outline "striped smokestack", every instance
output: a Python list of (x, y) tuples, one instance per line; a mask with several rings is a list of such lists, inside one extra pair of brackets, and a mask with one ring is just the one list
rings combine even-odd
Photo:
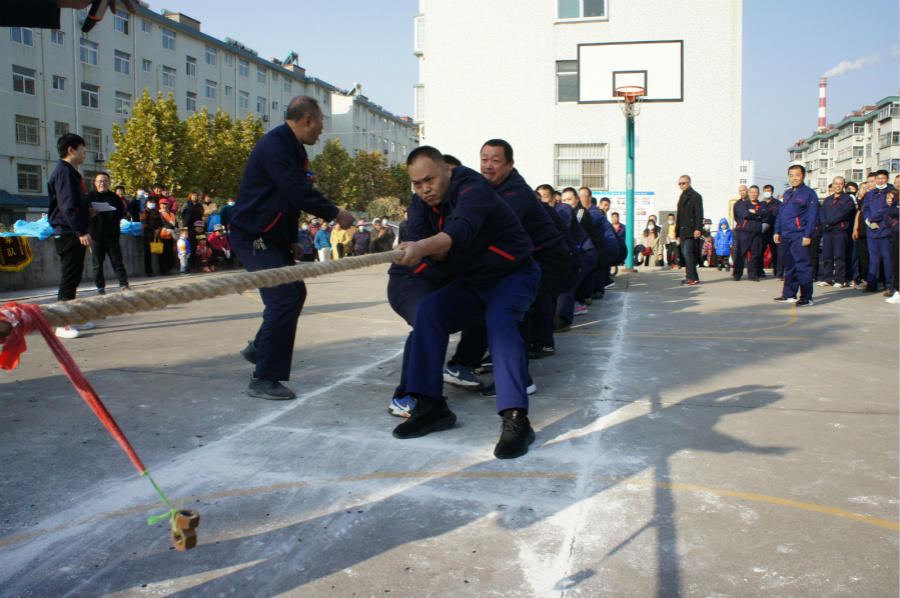
[(826, 94), (827, 78), (820, 78), (819, 106), (818, 119), (818, 130), (823, 132), (826, 128)]

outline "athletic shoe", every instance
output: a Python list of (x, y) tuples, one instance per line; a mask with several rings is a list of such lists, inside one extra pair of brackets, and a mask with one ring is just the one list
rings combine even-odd
[(527, 454), (529, 445), (534, 442), (535, 434), (526, 415), (525, 409), (505, 409), (502, 415), (503, 419), (500, 438), (495, 447), (494, 454), (498, 459), (511, 459)]
[(851, 281), (845, 286), (849, 286), (851, 288), (857, 288), (857, 286), (858, 286), (856, 281)]
[(106, 293), (106, 292), (105, 288), (98, 288), (97, 290), (97, 294), (100, 295), (105, 295)]
[(591, 297), (586, 297), (584, 303), (585, 307), (586, 306), (592, 305), (593, 301), (593, 298)]
[(615, 281), (611, 281), (611, 282), (607, 284), (604, 288), (605, 289), (611, 289), (616, 288), (617, 285), (616, 285)]
[[(496, 389), (495, 384), (492, 383), (486, 387), (481, 391), (481, 395), (488, 398), (496, 397)], [(527, 395), (531, 395), (536, 392), (537, 388), (533, 381), (529, 381), (528, 385), (526, 387), (526, 391)]]
[(785, 279), (782, 277), (776, 277), (775, 281), (776, 280), (778, 281), (782, 281)]
[(830, 284), (824, 281), (820, 281), (816, 283), (816, 286), (822, 287), (826, 287), (831, 286)]
[(78, 330), (73, 327), (68, 326), (64, 327), (57, 327), (55, 333), (57, 337), (61, 338), (72, 339), (81, 337), (82, 335)]
[(887, 288), (883, 294), (884, 297), (889, 298), (893, 296), (894, 292), (894, 290), (890, 288)]
[(535, 344), (528, 354), (529, 359), (539, 359), (543, 357), (555, 355), (555, 347), (551, 346), (546, 346), (542, 344)]
[(71, 326), (71, 328), (74, 328), (79, 331), (84, 331), (91, 330), (95, 328), (95, 326), (93, 322), (88, 322), (84, 324)]
[(797, 303), (798, 308), (799, 307), (804, 307), (813, 306), (814, 304), (813, 300), (811, 299), (800, 299)]
[(797, 303), (798, 299), (795, 297), (776, 297), (773, 301), (780, 303)]
[(443, 378), (444, 382), (466, 389), (476, 390), (483, 387), (483, 383), (475, 377), (467, 367), (460, 365), (456, 365), (451, 367), (446, 368), (443, 373)]
[(445, 399), (440, 400), (428, 399), (418, 399), (407, 420), (393, 429), (393, 436), (399, 439), (406, 439), (422, 437), (433, 431), (441, 431), (451, 428), (456, 422), (456, 416), (449, 408)]
[(404, 418), (409, 418), (412, 411), (416, 405), (416, 398), (409, 396), (402, 397), (397, 397), (393, 398), (389, 407), (389, 411), (392, 415)]
[(278, 381), (256, 378), (254, 374), (251, 374), (249, 385), (247, 391), (249, 396), (270, 400), (288, 400), (296, 398), (296, 394)]
[(701, 282), (698, 280), (689, 280), (687, 281), (686, 282), (687, 286), (695, 286), (699, 284)]
[(247, 361), (255, 365), (257, 363), (257, 359), (258, 349), (255, 345), (253, 341), (249, 341), (247, 347), (240, 351), (241, 356)]
[(553, 324), (553, 333), (563, 333), (571, 330), (571, 323), (562, 318), (557, 316), (558, 317), (554, 317)]
[(591, 296), (592, 299), (602, 299), (604, 295), (604, 291), (600, 291), (594, 292)]
[(490, 354), (489, 354), (482, 358), (482, 362), (477, 366), (472, 369), (472, 373), (478, 375), (484, 374), (492, 371), (493, 367), (492, 360)]
[(123, 286), (120, 286), (120, 292), (131, 291), (133, 290), (131, 286), (127, 284)]
[(836, 282), (832, 285), (830, 285), (834, 288), (843, 288), (848, 285)]
[(740, 277), (736, 276), (732, 276), (732, 280), (735, 281), (740, 281), (741, 279)]
[(900, 304), (900, 292), (895, 292), (891, 297), (885, 300), (886, 303), (895, 304)]
[(575, 305), (574, 315), (577, 316), (581, 315), (585, 315), (588, 313), (588, 309), (584, 304), (576, 302)]
[(752, 282), (758, 282), (760, 281), (758, 277), (752, 277), (748, 279), (748, 280)]
[(877, 288), (873, 287), (867, 286), (861, 290), (862, 295), (863, 294), (873, 294), (878, 293), (878, 292)]

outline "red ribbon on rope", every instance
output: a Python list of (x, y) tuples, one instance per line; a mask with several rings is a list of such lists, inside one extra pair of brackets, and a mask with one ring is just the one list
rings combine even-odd
[(0, 368), (7, 370), (15, 369), (19, 363), (21, 354), (27, 350), (25, 336), (37, 330), (41, 333), (69, 379), (106, 428), (123, 449), (140, 474), (144, 474), (146, 469), (117, 423), (86, 378), (55, 334), (38, 306), (31, 304), (22, 304), (11, 302), (0, 308), (0, 321), (5, 321), (13, 326), (13, 330), (2, 342), (2, 351), (0, 351)]

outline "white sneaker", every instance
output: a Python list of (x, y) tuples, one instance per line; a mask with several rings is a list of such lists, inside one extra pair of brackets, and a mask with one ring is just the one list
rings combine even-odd
[(823, 287), (832, 286), (828, 283), (823, 281), (820, 281), (816, 283), (816, 286)]
[(612, 289), (617, 287), (615, 286), (617, 286), (615, 281), (611, 281), (611, 282), (607, 284), (604, 288), (607, 289)]
[(895, 304), (900, 304), (900, 292), (895, 292), (891, 297), (885, 300), (886, 303)]
[(60, 338), (72, 339), (81, 337), (82, 335), (78, 330), (73, 327), (65, 326), (67, 327), (58, 327), (56, 330), (56, 336)]
[(834, 289), (835, 288), (844, 288), (845, 285), (841, 283), (837, 283), (837, 282), (832, 285)]
[(796, 297), (790, 297), (785, 300), (789, 303), (796, 303), (800, 300)]
[(71, 326), (71, 328), (75, 328), (76, 330), (81, 331), (91, 330), (95, 328), (95, 326), (93, 322), (87, 322), (87, 323), (80, 325), (75, 325)]

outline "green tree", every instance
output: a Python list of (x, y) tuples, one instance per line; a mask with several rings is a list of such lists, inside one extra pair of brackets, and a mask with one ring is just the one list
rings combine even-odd
[(341, 145), (339, 140), (327, 139), (322, 152), (310, 162), (310, 169), (314, 174), (316, 181), (315, 187), (335, 204), (349, 210), (361, 210), (365, 204), (360, 202), (361, 185), (356, 170), (354, 161), (346, 150)]
[(400, 204), (404, 208), (409, 206), (412, 196), (412, 184), (408, 172), (406, 163), (399, 162), (391, 165), (388, 170), (389, 185), (390, 189), (386, 195), (397, 198)]
[(386, 161), (380, 151), (368, 152), (360, 151), (355, 158), (356, 171), (360, 181), (361, 187), (358, 200), (360, 210), (381, 196), (388, 195), (392, 189)]

